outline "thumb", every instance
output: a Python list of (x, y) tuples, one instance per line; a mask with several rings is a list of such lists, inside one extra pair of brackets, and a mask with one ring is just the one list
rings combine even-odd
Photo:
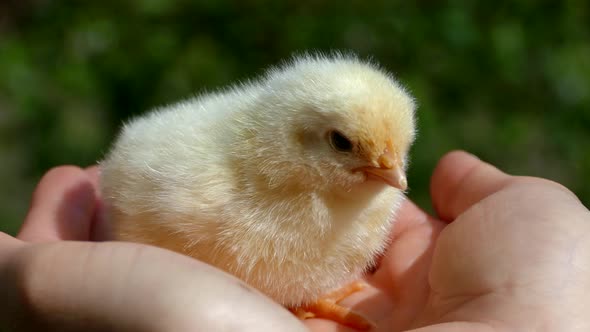
[(75, 166), (60, 166), (51, 170), (42, 178), (33, 195), (30, 210), (18, 235), (20, 239), (33, 242), (41, 242), (61, 240), (88, 240), (92, 219), (94, 213), (96, 197), (94, 186), (87, 172)]
[(18, 250), (1, 266), (0, 287), (0, 331), (5, 325), (20, 331), (237, 331), (303, 331), (304, 327), (291, 313), (234, 277), (192, 258), (154, 247), (118, 242), (90, 243), (67, 241), (31, 245)]
[(463, 151), (454, 151), (445, 155), (439, 162), (433, 173), (430, 190), (434, 208), (436, 212), (441, 219), (449, 222), (453, 220), (473, 205), (504, 187), (508, 182), (511, 177), (491, 165), (480, 160), (474, 156)]

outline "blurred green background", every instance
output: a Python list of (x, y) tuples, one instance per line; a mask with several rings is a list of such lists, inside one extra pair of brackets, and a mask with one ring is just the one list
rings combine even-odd
[(588, 1), (515, 1), (509, 2), (431, 1), (352, 1), (345, 5), (339, 1), (242, 1), (238, 2), (208, 1), (129, 0), (84, 2), (40, 0), (0, 1), (0, 231), (15, 233), (25, 214), (33, 187), (46, 170), (60, 164), (91, 165), (102, 158), (122, 121), (153, 107), (258, 74), (264, 68), (301, 50), (352, 50), (364, 57), (372, 57), (397, 75), (417, 98), (420, 134), (414, 150), (410, 173), (411, 197), (428, 209), (428, 185), (430, 174), (439, 156), (452, 149), (464, 148), (512, 173), (540, 176), (559, 181), (571, 188), (587, 206), (590, 201), (590, 5)]

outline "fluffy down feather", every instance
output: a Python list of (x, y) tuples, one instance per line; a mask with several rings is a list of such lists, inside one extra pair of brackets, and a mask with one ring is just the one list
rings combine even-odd
[[(101, 164), (101, 186), (116, 239), (150, 244), (170, 249), (209, 263), (237, 276), (286, 306), (296, 306), (314, 301), (321, 295), (358, 278), (385, 246), (392, 226), (393, 216), (402, 201), (408, 152), (415, 135), (413, 100), (393, 78), (375, 65), (348, 55), (302, 55), (268, 71), (261, 78), (214, 93), (202, 95), (157, 109), (126, 124), (110, 152)], [(333, 140), (335, 131), (351, 144), (340, 150)]]

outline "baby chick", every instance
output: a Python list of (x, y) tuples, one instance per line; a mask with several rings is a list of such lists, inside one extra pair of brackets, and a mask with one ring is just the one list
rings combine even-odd
[(331, 302), (321, 301), (322, 295), (346, 285), (360, 277), (384, 249), (392, 226), (393, 217), (403, 198), (408, 151), (415, 135), (413, 100), (393, 78), (373, 64), (364, 62), (351, 55), (301, 55), (278, 67), (270, 69), (259, 79), (233, 86), (223, 91), (203, 95), (158, 109), (125, 125), (120, 136), (101, 165), (101, 186), (116, 239), (150, 244), (183, 253), (227, 271), (289, 308), (304, 308), (352, 326), (366, 327), (347, 316), (348, 311)]

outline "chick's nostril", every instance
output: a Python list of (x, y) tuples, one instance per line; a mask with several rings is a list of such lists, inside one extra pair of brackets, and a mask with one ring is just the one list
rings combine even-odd
[(392, 157), (388, 154), (384, 154), (380, 156), (378, 160), (379, 166), (386, 169), (390, 169), (394, 167), (394, 161)]

